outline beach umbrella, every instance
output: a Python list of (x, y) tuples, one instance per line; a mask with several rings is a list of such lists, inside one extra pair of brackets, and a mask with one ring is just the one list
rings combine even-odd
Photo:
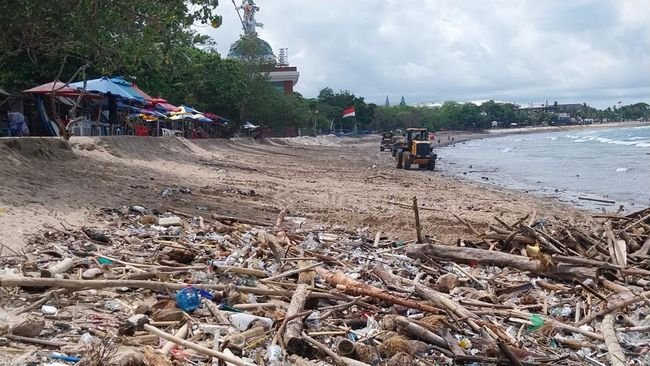
[(179, 108), (181, 109), (183, 113), (189, 113), (198, 114), (202, 114), (202, 113), (195, 109), (191, 107), (183, 105), (182, 104)]
[(80, 94), (79, 90), (56, 79), (55, 81), (43, 84), (23, 91), (24, 93), (37, 94), (48, 94), (53, 91), (55, 94), (76, 95)]
[(11, 95), (6, 91), (4, 89), (0, 88), (0, 95), (10, 96), (8, 95)]
[(153, 98), (143, 91), (135, 86), (136, 85), (126, 80), (122, 77), (113, 77), (109, 79), (131, 94), (142, 97), (146, 103), (146, 104), (150, 104)]
[(151, 104), (153, 104), (155, 108), (164, 112), (176, 112), (180, 111), (180, 108), (175, 106), (171, 104), (166, 100), (161, 98), (156, 98), (152, 99)]
[[(86, 90), (106, 95), (107, 94), (111, 94), (119, 97), (125, 99), (136, 101), (145, 104), (145, 99), (141, 95), (133, 94), (124, 87), (116, 83), (106, 76), (98, 79), (88, 80), (86, 83)], [(82, 81), (70, 84), (71, 86), (79, 89), (83, 88), (84, 84)]]

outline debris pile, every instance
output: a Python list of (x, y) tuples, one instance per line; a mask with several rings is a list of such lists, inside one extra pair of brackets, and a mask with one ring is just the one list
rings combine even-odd
[(49, 227), (21, 252), (2, 251), (0, 276), (1, 306), (7, 313), (0, 312), (0, 358), (15, 360), (16, 364), (143, 365), (286, 365), (485, 365), (605, 365), (648, 364), (650, 360), (650, 209), (627, 216), (602, 215), (596, 223), (575, 223), (556, 218), (540, 219), (534, 213), (510, 224), (497, 217), (484, 234), (460, 216), (456, 216), (472, 233), (447, 246), (422, 234), (414, 201), (416, 240), (402, 242), (366, 230), (305, 230), (291, 223), (304, 221), (281, 212), (274, 226), (235, 218), (195, 216), (176, 211), (158, 212), (139, 206), (103, 210), (96, 225), (75, 230)]

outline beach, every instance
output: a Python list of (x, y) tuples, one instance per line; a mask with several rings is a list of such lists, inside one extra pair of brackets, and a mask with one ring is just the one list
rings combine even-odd
[[(452, 243), (468, 232), (466, 226), (453, 217), (456, 213), (480, 228), (494, 216), (513, 221), (537, 210), (539, 218), (556, 215), (582, 217), (590, 214), (560, 202), (466, 181), (440, 170), (434, 172), (396, 170), (389, 152), (379, 152), (379, 138), (375, 136), (360, 138), (339, 138), (326, 136), (316, 138), (274, 139), (261, 142), (252, 140), (187, 140), (176, 138), (111, 137), (103, 138), (72, 138), (69, 145), (57, 139), (1, 140), (0, 147), (4, 158), (0, 165), (0, 176), (5, 177), (0, 195), (0, 242), (14, 249), (21, 249), (34, 233), (44, 230), (44, 224), (58, 228), (76, 228), (92, 223), (100, 209), (137, 205), (160, 210), (172, 208), (192, 214), (215, 214), (272, 222), (281, 210), (287, 208), (293, 216), (305, 219), (305, 225), (354, 229), (365, 228), (408, 240), (414, 236), (411, 206), (413, 196), (424, 209), (421, 213), (423, 232), (443, 242)], [(187, 193), (160, 194), (176, 187)], [(471, 138), (472, 134), (454, 134), (456, 140)]]

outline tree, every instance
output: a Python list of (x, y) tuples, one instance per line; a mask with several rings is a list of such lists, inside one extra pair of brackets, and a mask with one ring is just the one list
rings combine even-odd
[[(50, 81), (62, 70), (61, 75), (70, 75), (83, 64), (90, 64), (89, 74), (100, 75), (120, 74), (140, 79), (144, 77), (152, 70), (156, 70), (175, 61), (179, 55), (175, 53), (179, 45), (190, 46), (208, 43), (207, 37), (197, 36), (189, 28), (196, 21), (210, 23), (218, 16), (214, 13), (218, 0), (164, 0), (160, 1), (132, 0), (99, 1), (93, 0), (61, 1), (20, 0), (13, 1), (3, 0), (0, 4), (0, 21), (4, 30), (0, 33), (0, 83), (22, 88), (38, 83)], [(15, 18), (19, 14), (20, 22)]]

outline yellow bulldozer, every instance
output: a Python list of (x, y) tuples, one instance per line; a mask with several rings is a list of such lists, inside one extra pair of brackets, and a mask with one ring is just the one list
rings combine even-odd
[(429, 134), (427, 128), (409, 128), (405, 131), (404, 138), (395, 143), (391, 148), (391, 152), (396, 161), (396, 168), (401, 169), (410, 169), (413, 164), (417, 164), (420, 169), (434, 170), (437, 156), (433, 151), (429, 138)]

